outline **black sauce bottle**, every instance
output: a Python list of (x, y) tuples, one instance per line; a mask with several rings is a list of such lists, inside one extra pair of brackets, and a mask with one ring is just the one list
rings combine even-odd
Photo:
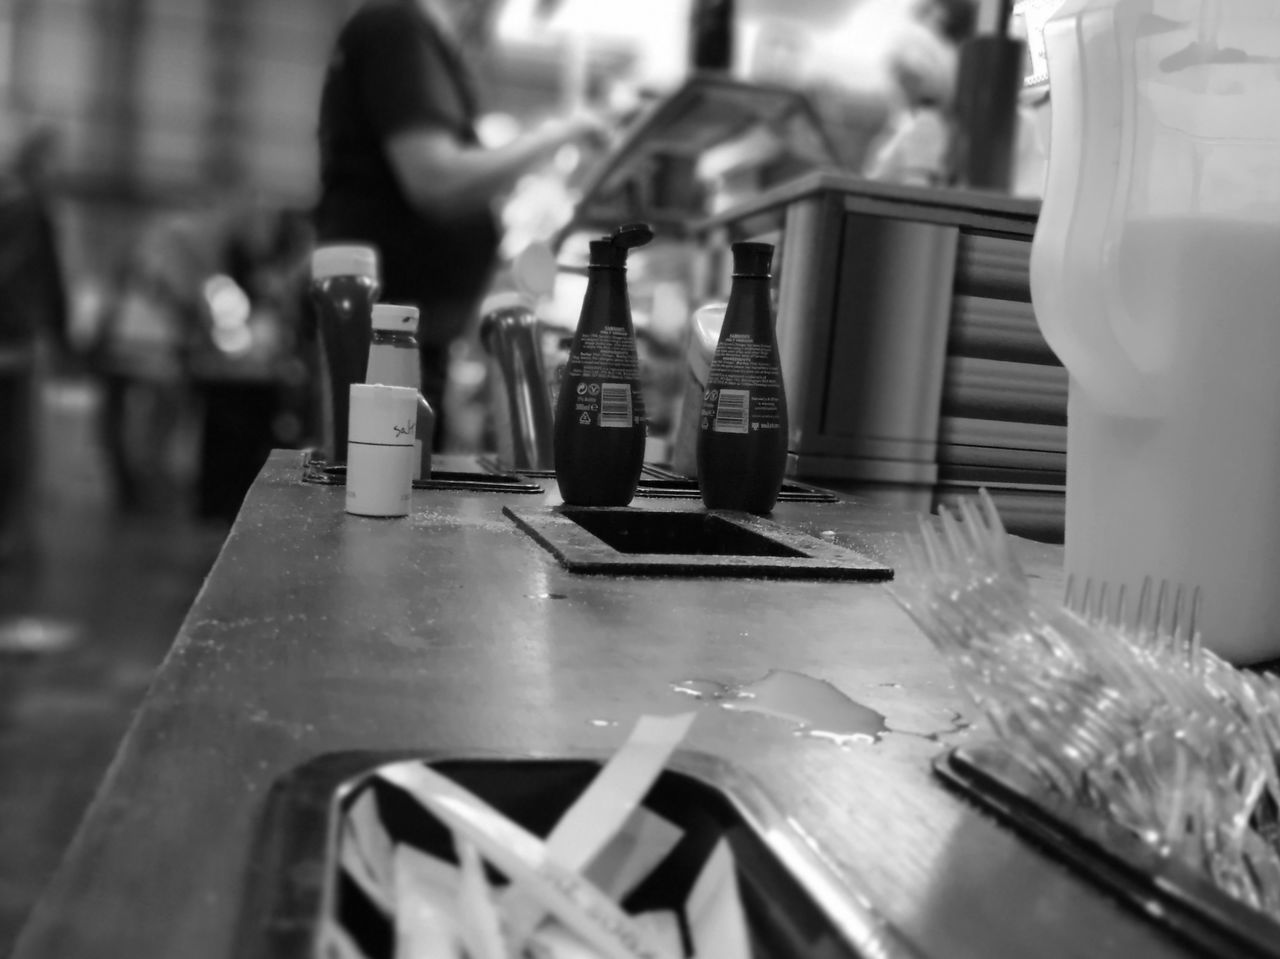
[(587, 289), (558, 394), (554, 428), (554, 464), (560, 492), (565, 504), (589, 506), (625, 506), (633, 499), (642, 468), (647, 427), (626, 278), (627, 251), (650, 242), (654, 231), (643, 223), (620, 226), (613, 235), (590, 242)]
[(764, 243), (740, 242), (732, 245), (734, 271), (725, 316), (704, 395), (697, 450), (698, 478), (706, 508), (740, 510), (761, 514), (772, 511), (784, 477), (788, 439), (788, 412), (774, 327), (770, 293), (770, 270), (774, 246)]

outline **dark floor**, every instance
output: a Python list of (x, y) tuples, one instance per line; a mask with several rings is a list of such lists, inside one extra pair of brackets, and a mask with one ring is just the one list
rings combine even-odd
[(98, 396), (90, 383), (63, 381), (44, 390), (42, 435), (57, 439), (44, 444), (38, 512), (38, 547), (35, 562), (0, 566), (0, 648), (17, 634), (73, 641), (59, 650), (40, 652), (0, 651), (0, 956), (7, 955), (25, 917), (54, 870), (137, 707), (220, 547), (225, 529), (196, 523), (180, 504), (153, 515), (124, 517), (113, 512), (93, 431)]

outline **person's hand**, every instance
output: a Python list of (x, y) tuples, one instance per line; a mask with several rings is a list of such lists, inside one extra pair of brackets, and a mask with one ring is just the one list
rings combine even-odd
[(603, 112), (584, 108), (565, 116), (561, 119), (564, 142), (596, 150), (604, 150), (611, 142), (615, 132), (615, 127)]

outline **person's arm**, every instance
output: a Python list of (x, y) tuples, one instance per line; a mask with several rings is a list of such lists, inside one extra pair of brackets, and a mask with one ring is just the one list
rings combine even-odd
[(70, 313), (66, 285), (55, 227), (48, 211), (41, 209), (38, 213), (37, 235), (33, 238), (38, 246), (39, 270), (38, 274), (48, 331), (59, 360), (64, 360), (72, 355), (72, 346), (70, 336)]
[(549, 119), (504, 146), (489, 148), (461, 143), (452, 133), (437, 128), (421, 127), (394, 133), (384, 142), (388, 159), (402, 189), (412, 204), (425, 214), (446, 217), (475, 210), (488, 204), (496, 194), (508, 188), (533, 165), (549, 157), (566, 143), (603, 138), (602, 123), (586, 115)]

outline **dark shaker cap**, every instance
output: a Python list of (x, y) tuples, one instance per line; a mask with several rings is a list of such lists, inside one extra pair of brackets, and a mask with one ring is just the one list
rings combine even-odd
[(611, 236), (607, 236), (589, 242), (590, 253), (589, 266), (625, 268), (628, 251), (633, 248), (645, 245), (653, 239), (654, 232), (648, 224), (638, 222), (625, 224), (617, 228)]
[(758, 242), (738, 242), (731, 245), (734, 263), (733, 276), (769, 276), (774, 250), (773, 244)]

